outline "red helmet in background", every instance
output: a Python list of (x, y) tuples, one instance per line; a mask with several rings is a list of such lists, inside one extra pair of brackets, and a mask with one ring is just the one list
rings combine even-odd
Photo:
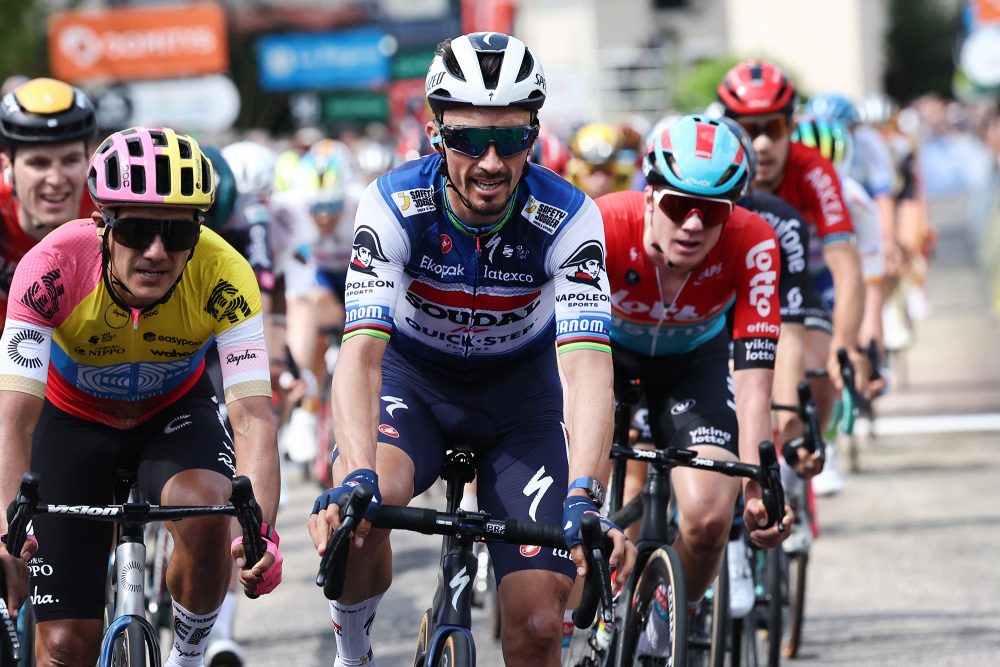
[(534, 148), (530, 157), (531, 161), (548, 168), (560, 175), (565, 175), (567, 164), (571, 156), (568, 146), (556, 136), (542, 129), (535, 143)]
[(749, 60), (735, 66), (729, 70), (717, 89), (718, 99), (725, 108), (726, 115), (730, 117), (779, 113), (789, 115), (793, 112), (796, 101), (796, 89), (779, 67), (765, 61)]

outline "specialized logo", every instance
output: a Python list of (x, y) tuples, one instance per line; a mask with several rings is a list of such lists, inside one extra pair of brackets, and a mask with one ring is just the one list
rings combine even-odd
[(399, 431), (390, 425), (386, 424), (380, 424), (378, 428), (379, 432), (389, 437), (394, 438), (399, 438)]
[(28, 288), (22, 298), (22, 303), (30, 308), (46, 319), (52, 319), (59, 310), (58, 299), (65, 291), (64, 286), (58, 282), (60, 277), (60, 269), (56, 268), (44, 274)]
[(540, 201), (531, 196), (522, 211), (522, 216), (526, 218), (532, 224), (541, 229), (549, 235), (553, 235), (559, 226), (568, 216), (568, 212), (546, 203)]
[(11, 360), (23, 367), (31, 369), (39, 369), (43, 364), (41, 357), (41, 347), (44, 342), (44, 337), (40, 332), (28, 329), (22, 329), (13, 335), (8, 345), (8, 355)]
[(358, 272), (377, 277), (377, 274), (372, 266), (374, 259), (383, 262), (388, 262), (381, 248), (380, 241), (374, 230), (366, 225), (360, 225), (355, 233), (350, 269)]
[(594, 287), (599, 289), (601, 272), (605, 270), (604, 251), (602, 245), (596, 241), (587, 241), (576, 249), (572, 255), (560, 267), (561, 269), (570, 268), (574, 270), (566, 276), (569, 281)]
[(394, 418), (394, 412), (398, 409), (408, 410), (408, 405), (400, 398), (386, 395), (379, 398), (387, 403), (385, 410), (391, 418)]
[(233, 285), (224, 279), (220, 279), (212, 291), (205, 307), (204, 311), (220, 322), (225, 319), (234, 324), (239, 322), (241, 318), (246, 318), (250, 316), (252, 311), (245, 298)]
[(411, 190), (395, 192), (392, 196), (393, 200), (401, 214), (406, 218), (423, 213), (435, 210), (437, 208), (434, 198), (434, 189), (413, 189)]
[(696, 405), (695, 399), (688, 399), (675, 403), (671, 410), (671, 415), (677, 416), (689, 411), (691, 409)]
[(190, 419), (191, 415), (189, 414), (183, 414), (173, 419), (164, 426), (164, 434), (171, 434), (179, 430), (192, 423), (191, 421), (182, 421), (180, 420)]
[(470, 582), (471, 578), (468, 573), (466, 567), (463, 567), (451, 580), (449, 583), (449, 587), (454, 591), (453, 593), (451, 602), (454, 610), (458, 612), (457, 607), (458, 600), (461, 594)]
[(527, 497), (534, 496), (529, 509), (529, 515), (532, 521), (536, 521), (536, 511), (540, 500), (554, 481), (553, 477), (545, 475), (545, 468), (543, 465), (527, 483), (523, 490), (523, 494)]
[(526, 558), (530, 558), (535, 556), (539, 554), (541, 550), (541, 547), (536, 545), (521, 545), (519, 550), (521, 555)]
[(772, 255), (769, 251), (775, 250), (777, 245), (773, 239), (766, 239), (753, 246), (746, 255), (745, 264), (748, 270), (756, 269), (756, 273), (750, 278), (749, 284), (750, 290), (749, 297), (751, 305), (756, 307), (758, 315), (765, 318), (771, 313), (771, 299), (776, 290), (777, 276)]

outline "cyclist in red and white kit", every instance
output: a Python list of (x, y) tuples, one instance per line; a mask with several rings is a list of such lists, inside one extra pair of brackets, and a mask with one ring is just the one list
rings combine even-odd
[[(795, 87), (779, 68), (767, 62), (752, 60), (738, 64), (729, 70), (716, 91), (727, 116), (740, 123), (752, 139), (758, 162), (753, 188), (776, 194), (802, 213), (805, 221), (814, 227), (823, 247), (823, 258), (832, 275), (837, 296), (833, 315), (833, 336), (807, 334), (807, 364), (812, 367), (825, 366), (833, 383), (839, 389), (843, 387), (835, 350), (845, 347), (856, 370), (858, 390), (867, 393), (869, 366), (866, 356), (857, 350), (856, 345), (864, 307), (864, 285), (854, 229), (837, 174), (832, 164), (813, 149), (790, 141), (792, 130), (791, 120), (797, 97)], [(824, 421), (832, 405), (832, 394), (820, 388), (816, 393)]]
[[(733, 204), (748, 190), (751, 161), (735, 133), (722, 121), (695, 115), (678, 119), (653, 140), (642, 166), (649, 184), (643, 192), (632, 191), (609, 194), (595, 200), (603, 216), (608, 253), (607, 266), (612, 295), (612, 343), (616, 387), (620, 392), (629, 380), (639, 378), (649, 410), (649, 424), (656, 446), (690, 448), (709, 458), (758, 462), (757, 444), (771, 438), (770, 402), (776, 346), (781, 326), (779, 302), (779, 243), (772, 227), (753, 212)], [(675, 468), (670, 479), (680, 516), (680, 535), (674, 544), (683, 562), (690, 607), (696, 605), (714, 577), (727, 542), (740, 483), (725, 476)], [(776, 526), (762, 531), (767, 519), (757, 482), (743, 482), (746, 507), (744, 518), (751, 540), (760, 547), (774, 546), (783, 538)], [(639, 653), (662, 658), (663, 642), (651, 623), (639, 645)], [(733, 354), (734, 372), (730, 375), (726, 312), (734, 308)], [(642, 482), (626, 487), (628, 496), (636, 494)]]
[(6, 313), (8, 291), (16, 266), (25, 253), (53, 229), (76, 217), (87, 217), (96, 209), (84, 190), (88, 159), (88, 142), (96, 132), (95, 114), (90, 102), (80, 90), (54, 79), (38, 78), (19, 85), (5, 96), (0, 104), (0, 140), (11, 169), (0, 182), (0, 318)]

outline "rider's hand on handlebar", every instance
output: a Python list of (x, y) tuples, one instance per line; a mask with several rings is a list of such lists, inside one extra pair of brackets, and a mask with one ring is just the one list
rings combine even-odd
[(796, 448), (797, 459), (794, 467), (797, 474), (804, 479), (809, 479), (820, 473), (823, 469), (825, 461), (825, 457), (816, 452), (810, 452), (808, 448), (804, 446), (800, 446)]
[(271, 528), (271, 537), (262, 534), (266, 549), (259, 561), (251, 567), (247, 566), (242, 536), (236, 538), (231, 545), (231, 554), (240, 570), (240, 582), (248, 594), (261, 595), (272, 592), (281, 582), (282, 578), (283, 556), (278, 548), (279, 540), (277, 532)]
[(762, 499), (762, 491), (760, 486), (757, 482), (748, 480), (744, 486), (744, 523), (751, 542), (757, 548), (765, 549), (777, 546), (791, 534), (790, 527), (793, 521), (794, 515), (790, 506), (786, 502), (781, 522), (785, 527), (785, 531), (779, 531), (777, 522), (768, 528), (764, 528), (769, 522), (768, 514)]
[[(855, 388), (858, 394), (867, 398), (871, 397), (870, 383), (871, 369), (867, 355), (852, 346), (846, 348), (849, 359), (854, 370), (855, 382)], [(840, 365), (837, 355), (836, 346), (832, 346), (827, 365), (828, 374), (838, 392), (844, 390), (844, 382), (841, 374)]]
[(372, 489), (373, 497), (365, 513), (365, 519), (360, 523), (355, 531), (354, 542), (357, 548), (363, 547), (365, 539), (371, 529), (371, 523), (381, 503), (381, 497), (378, 486), (378, 477), (374, 470), (360, 469), (349, 474), (341, 484), (325, 491), (315, 501), (311, 515), (308, 520), (308, 529), (318, 554), (322, 556), (325, 551), (330, 534), (340, 525), (340, 508), (338, 504), (342, 496), (349, 495), (358, 484), (364, 483)]
[(619, 527), (601, 514), (595, 502), (587, 496), (574, 494), (568, 496), (564, 502), (563, 526), (567, 544), (571, 550), (571, 557), (577, 568), (577, 575), (583, 578), (587, 574), (588, 566), (584, 550), (581, 545), (580, 530), (583, 514), (592, 513), (599, 515), (602, 529), (606, 537), (612, 541), (613, 547), (608, 562), (611, 567), (617, 569), (612, 586), (612, 593), (617, 594), (630, 575), (634, 567), (637, 555), (637, 550), (624, 534)]

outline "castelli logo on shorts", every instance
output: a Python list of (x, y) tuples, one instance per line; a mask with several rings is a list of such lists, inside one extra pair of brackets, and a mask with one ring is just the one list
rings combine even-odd
[(389, 437), (394, 438), (399, 438), (399, 432), (395, 428), (390, 425), (386, 424), (381, 424), (378, 428), (379, 432)]
[(539, 554), (541, 550), (541, 547), (536, 545), (520, 545), (520, 551), (521, 555), (526, 558), (530, 558), (535, 556)]

